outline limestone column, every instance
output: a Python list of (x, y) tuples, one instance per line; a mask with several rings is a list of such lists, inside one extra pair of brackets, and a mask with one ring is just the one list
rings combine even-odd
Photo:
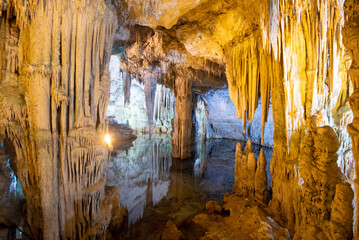
[(172, 142), (173, 148), (172, 153), (172, 157), (183, 159), (190, 157), (190, 148), (192, 125), (192, 91), (191, 89), (192, 85), (192, 81), (187, 77), (177, 77), (175, 80), (175, 98), (176, 96), (175, 106), (174, 129), (172, 137)]
[(345, 47), (351, 52), (352, 64), (349, 73), (353, 84), (354, 90), (353, 94), (349, 98), (350, 105), (352, 109), (354, 117), (353, 122), (347, 127), (350, 135), (352, 139), (352, 148), (354, 157), (355, 171), (355, 175), (356, 177), (354, 181), (356, 204), (357, 202), (356, 213), (355, 225), (354, 232), (354, 238), (359, 238), (359, 210), (358, 206), (359, 200), (359, 135), (359, 1), (355, 0), (346, 0), (344, 9), (346, 18), (345, 26), (342, 32), (343, 36), (343, 40)]

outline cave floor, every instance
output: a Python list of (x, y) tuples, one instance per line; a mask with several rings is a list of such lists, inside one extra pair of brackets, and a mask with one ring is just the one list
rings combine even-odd
[[(222, 204), (226, 192), (231, 194), (234, 180), (234, 169), (236, 145), (239, 140), (221, 139), (212, 139), (206, 141), (199, 139), (192, 146), (192, 157), (184, 160), (171, 158), (171, 138), (167, 135), (154, 135), (150, 142), (148, 135), (139, 135), (133, 143), (133, 147), (126, 152), (118, 152), (112, 157), (108, 173), (107, 184), (118, 187), (121, 195), (121, 204), (128, 209), (128, 223), (124, 230), (113, 235), (111, 239), (160, 239), (168, 221), (172, 221), (188, 239), (197, 239), (205, 233), (199, 229), (197, 230), (189, 227), (190, 221), (195, 215), (205, 212), (207, 202), (212, 200)], [(259, 154), (260, 146), (252, 146), (256, 156)], [(271, 158), (271, 149), (265, 149), (267, 159)], [(269, 172), (269, 160), (267, 168)], [(244, 141), (241, 146), (245, 147)]]

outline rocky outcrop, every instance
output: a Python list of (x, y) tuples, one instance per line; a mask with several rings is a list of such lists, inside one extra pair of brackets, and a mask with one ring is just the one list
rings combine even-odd
[(111, 224), (112, 206), (105, 191), (105, 178), (110, 156), (103, 139), (105, 126), (104, 118), (109, 98), (110, 83), (108, 67), (116, 25), (115, 14), (111, 6), (104, 1), (59, 1), (11, 1), (6, 11), (2, 12), (0, 31), (0, 67), (1, 71), (0, 86), (0, 135), (8, 137), (14, 146), (16, 153), (15, 161), (17, 172), (26, 201), (27, 209), (27, 218), (34, 239), (102, 239)]

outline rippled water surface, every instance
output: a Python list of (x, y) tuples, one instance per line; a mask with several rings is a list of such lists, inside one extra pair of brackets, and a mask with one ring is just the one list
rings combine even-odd
[[(185, 160), (171, 159), (171, 137), (167, 135), (155, 135), (150, 142), (148, 135), (139, 135), (133, 144), (134, 146), (126, 152), (118, 152), (116, 157), (112, 157), (108, 173), (107, 185), (118, 186), (121, 196), (121, 204), (128, 209), (128, 227), (126, 233), (118, 233), (114, 238), (119, 239), (159, 239), (168, 220), (171, 220), (186, 234), (185, 222), (190, 218), (204, 210), (206, 202), (210, 200), (221, 202), (223, 197), (226, 192), (232, 193), (232, 187), (234, 180), (234, 169), (236, 145), (239, 141), (225, 139), (204, 141), (199, 139), (193, 147), (193, 157)], [(269, 160), (272, 153), (270, 149), (265, 149), (265, 154), (268, 161), (267, 170), (269, 174)], [(257, 158), (260, 150), (259, 146), (253, 145), (253, 150)], [(241, 142), (243, 151), (245, 143)]]

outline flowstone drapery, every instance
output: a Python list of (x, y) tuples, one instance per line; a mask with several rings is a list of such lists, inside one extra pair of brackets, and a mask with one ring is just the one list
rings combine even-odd
[[(105, 112), (108, 104), (110, 83), (108, 69), (109, 58), (111, 54), (113, 38), (117, 22), (112, 8), (104, 1), (70, 1), (55, 0), (51, 1), (12, 1), (5, 5), (0, 20), (0, 67), (1, 71), (0, 86), (0, 135), (11, 140), (15, 148), (16, 156), (12, 156), (17, 167), (17, 174), (26, 199), (27, 211), (27, 220), (31, 228), (31, 234), (36, 239), (103, 239), (108, 229), (114, 229), (121, 222), (122, 214), (119, 204), (119, 196), (116, 189), (105, 189), (105, 180), (109, 156), (109, 152), (103, 140)], [(116, 221), (110, 221), (113, 216)]]

